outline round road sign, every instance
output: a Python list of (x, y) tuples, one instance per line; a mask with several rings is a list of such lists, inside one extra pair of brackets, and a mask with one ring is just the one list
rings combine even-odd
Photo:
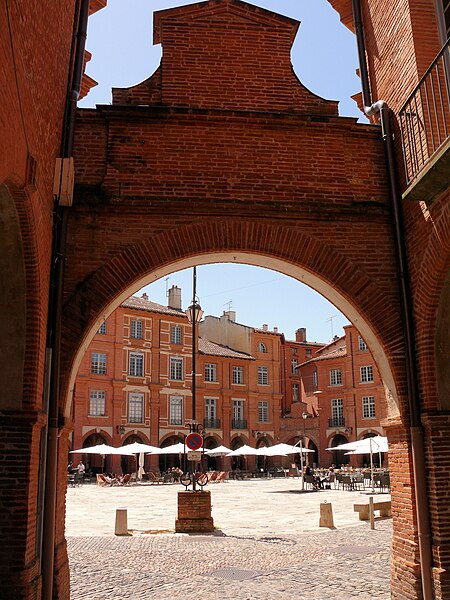
[(187, 447), (191, 450), (197, 450), (201, 448), (202, 447), (203, 439), (201, 435), (197, 433), (190, 433), (186, 438), (185, 442)]

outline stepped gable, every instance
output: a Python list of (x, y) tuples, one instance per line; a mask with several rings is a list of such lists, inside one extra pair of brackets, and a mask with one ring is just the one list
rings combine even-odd
[(127, 88), (113, 88), (113, 104), (128, 105), (140, 105), (267, 112), (287, 112), (299, 114), (337, 116), (337, 102), (326, 100), (314, 94), (301, 84), (293, 70), (290, 58), (291, 48), (300, 23), (296, 20), (286, 17), (239, 0), (210, 0), (210, 1), (154, 12), (154, 44), (162, 43), (163, 49), (161, 64), (153, 75), (138, 85)]

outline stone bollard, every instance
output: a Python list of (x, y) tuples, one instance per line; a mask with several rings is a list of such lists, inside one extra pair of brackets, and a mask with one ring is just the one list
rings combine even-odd
[(120, 536), (129, 535), (128, 531), (127, 518), (127, 509), (116, 509), (115, 531), (115, 535)]
[(334, 528), (333, 514), (332, 509), (332, 504), (325, 502), (320, 504), (320, 518), (319, 527), (325, 527)]

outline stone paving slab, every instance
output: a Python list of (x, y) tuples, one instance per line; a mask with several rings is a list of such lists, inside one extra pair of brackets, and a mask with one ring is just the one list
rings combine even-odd
[[(71, 578), (71, 597), (75, 600), (163, 598), (187, 599), (195, 595), (220, 600), (278, 600), (309, 599), (313, 600), (386, 599), (390, 597), (389, 587), (391, 519), (377, 520), (375, 531), (371, 531), (368, 523), (359, 521), (352, 504), (368, 497), (358, 493), (334, 490), (299, 495), (299, 481), (273, 480), (250, 482), (232, 482), (209, 487), (213, 497), (213, 516), (221, 531), (211, 535), (192, 535), (169, 533), (147, 534), (143, 531), (173, 530), (176, 513), (176, 498), (181, 486), (114, 488), (99, 488), (89, 485), (68, 490), (67, 505), (67, 531)], [(113, 536), (115, 507), (127, 507), (133, 535), (126, 537)], [(318, 528), (319, 506), (325, 500), (332, 501), (336, 529)]]

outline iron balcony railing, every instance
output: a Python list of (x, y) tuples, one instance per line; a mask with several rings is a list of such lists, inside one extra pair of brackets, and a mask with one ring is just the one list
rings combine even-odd
[(338, 417), (333, 417), (329, 418), (328, 423), (329, 428), (333, 427), (344, 427), (345, 425), (345, 419), (342, 415)]
[(204, 427), (206, 428), (219, 429), (220, 427), (220, 419), (212, 418), (205, 418), (204, 421)]
[(444, 145), (449, 138), (450, 126), (450, 39), (445, 44), (412, 93), (399, 113), (402, 145), (406, 178), (408, 186)]
[(232, 422), (232, 429), (247, 429), (247, 420), (237, 419), (233, 419)]

